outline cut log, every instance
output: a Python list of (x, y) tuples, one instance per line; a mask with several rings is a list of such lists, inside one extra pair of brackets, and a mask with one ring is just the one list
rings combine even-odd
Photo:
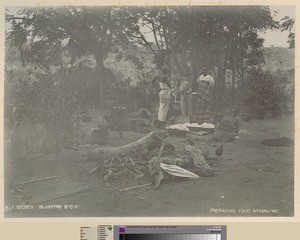
[(111, 157), (112, 158), (116, 157), (120, 157), (133, 154), (138, 154), (142, 156), (155, 149), (161, 146), (162, 142), (168, 135), (168, 134), (167, 130), (161, 130), (159, 131), (154, 131), (150, 133), (144, 137), (140, 139), (135, 142), (122, 146), (118, 147), (108, 147), (98, 148), (88, 152), (87, 156), (89, 160), (98, 160), (107, 159), (107, 155)]
[(214, 170), (209, 166), (205, 160), (204, 155), (204, 154), (200, 149), (190, 145), (186, 145), (184, 151), (185, 149), (185, 153), (191, 157), (195, 166), (199, 169), (199, 173), (203, 176), (207, 177), (215, 175), (214, 174)]

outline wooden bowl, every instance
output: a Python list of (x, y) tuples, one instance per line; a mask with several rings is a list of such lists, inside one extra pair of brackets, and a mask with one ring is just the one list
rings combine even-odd
[(214, 130), (214, 128), (206, 128), (198, 127), (194, 127), (190, 126), (192, 127), (186, 126), (188, 127), (190, 131), (196, 132), (203, 131), (209, 131), (213, 132)]

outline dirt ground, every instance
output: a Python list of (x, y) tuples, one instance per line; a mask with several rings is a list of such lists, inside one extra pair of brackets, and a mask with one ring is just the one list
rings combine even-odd
[[(223, 143), (224, 147), (223, 160), (217, 160), (210, 163), (216, 171), (215, 176), (208, 178), (203, 178), (192, 180), (181, 179), (163, 183), (159, 189), (154, 190), (152, 185), (122, 192), (118, 190), (131, 186), (146, 183), (150, 181), (145, 177), (133, 183), (119, 182), (104, 182), (103, 177), (100, 173), (89, 174), (88, 171), (98, 162), (88, 162), (86, 156), (87, 151), (98, 146), (88, 145), (80, 146), (80, 151), (64, 150), (57, 161), (52, 155), (46, 155), (36, 159), (12, 165), (6, 159), (5, 164), (5, 217), (97, 217), (110, 216), (114, 217), (123, 216), (171, 216), (199, 217), (240, 216), (293, 216), (294, 212), (294, 147), (267, 147), (261, 144), (263, 139), (283, 136), (294, 138), (293, 116), (285, 116), (278, 119), (252, 120), (242, 123), (239, 138), (232, 142)], [(46, 178), (44, 177), (57, 176), (65, 181), (75, 181), (90, 187), (84, 191), (43, 203), (34, 205), (33, 209), (16, 209), (18, 199), (23, 199), (26, 192), (26, 187), (22, 188), (17, 191), (12, 191), (14, 184), (21, 181), (27, 181), (33, 178)], [(140, 139), (145, 133), (124, 132), (124, 139), (119, 139), (117, 132), (110, 132), (111, 140), (110, 146), (120, 146)], [(215, 149), (220, 143), (214, 142), (211, 134), (201, 137), (196, 137), (195, 145), (202, 149), (210, 150), (209, 156), (215, 156)], [(176, 150), (182, 151), (185, 144), (184, 138), (174, 137), (168, 137), (168, 141), (176, 146)], [(46, 209), (51, 205), (63, 205), (62, 209)], [(73, 209), (64, 209), (64, 205), (73, 206)]]

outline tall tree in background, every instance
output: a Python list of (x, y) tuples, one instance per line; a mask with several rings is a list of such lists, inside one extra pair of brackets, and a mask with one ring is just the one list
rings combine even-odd
[(62, 58), (67, 56), (71, 58), (71, 62), (79, 57), (87, 55), (94, 55), (97, 65), (96, 75), (99, 79), (99, 90), (100, 102), (103, 104), (105, 100), (105, 93), (107, 89), (108, 81), (105, 77), (105, 70), (104, 61), (113, 46), (120, 43), (127, 44), (127, 37), (122, 29), (128, 28), (135, 20), (131, 18), (126, 20), (122, 17), (126, 17), (119, 8), (103, 7), (84, 8), (72, 7), (67, 8), (28, 8), (20, 9), (17, 14), (13, 15), (6, 14), (6, 19), (11, 25), (11, 30), (7, 36), (7, 40), (20, 49), (23, 61), (28, 63), (32, 63), (45, 69), (47, 69), (52, 66), (58, 67), (63, 64)]
[[(211, 7), (138, 7), (134, 8), (124, 7), (63, 8), (23, 9), (15, 16), (7, 15), (7, 20), (12, 24), (12, 30), (8, 35), (8, 40), (21, 49), (23, 60), (45, 67), (61, 65), (61, 55), (68, 56), (74, 59), (83, 55), (93, 55), (97, 63), (97, 74), (101, 99), (103, 104), (107, 87), (105, 76), (104, 61), (108, 53), (113, 52), (117, 54), (116, 59), (124, 58), (134, 62), (140, 67), (144, 66), (141, 60), (133, 53), (126, 54), (126, 50), (145, 48), (151, 52), (156, 60), (165, 55), (171, 70), (175, 65), (180, 74), (184, 75), (184, 68), (191, 65), (194, 82), (203, 67), (209, 67), (214, 74), (216, 85), (215, 103), (221, 103), (216, 107), (222, 109), (225, 87), (225, 78), (227, 70), (231, 70), (232, 85), (235, 86), (240, 79), (242, 81), (246, 67), (262, 60), (262, 49), (263, 39), (258, 38), (258, 32), (277, 27), (277, 23), (272, 19), (270, 8), (263, 6), (229, 7)], [(144, 29), (148, 29), (154, 39), (152, 43), (146, 36)]]
[(277, 27), (277, 23), (273, 19), (270, 11), (268, 7), (256, 6), (248, 6), (246, 7), (196, 7), (193, 11), (194, 19), (192, 20), (197, 22), (191, 25), (197, 28), (193, 30), (195, 36), (193, 45), (195, 49), (192, 51), (196, 57), (192, 58), (196, 62), (192, 65), (196, 67), (207, 66), (215, 70), (216, 90), (216, 102), (220, 104), (216, 106), (219, 110), (222, 106), (224, 102), (225, 78), (227, 69), (230, 69), (232, 73), (232, 82), (234, 86), (237, 80), (236, 78), (239, 64), (245, 61), (245, 58), (251, 58), (251, 62), (255, 59), (261, 58), (263, 40), (258, 37), (258, 32)]
[(149, 43), (143, 35), (137, 38), (141, 39), (145, 46), (155, 55), (165, 49), (169, 57), (172, 61), (169, 65), (176, 66), (180, 74), (184, 75), (184, 70), (189, 64), (192, 68), (194, 82), (203, 67), (208, 67), (214, 72), (214, 76), (216, 80), (216, 102), (221, 104), (216, 108), (222, 108), (225, 86), (225, 78), (227, 70), (231, 70), (232, 84), (233, 88), (238, 84), (238, 80), (242, 81), (247, 67), (263, 62), (263, 40), (258, 36), (258, 32), (279, 27), (278, 23), (273, 20), (270, 9), (262, 6), (232, 7), (197, 7), (174, 7), (152, 8), (142, 8), (138, 15), (140, 26), (147, 26), (153, 34), (154, 38), (154, 43)]

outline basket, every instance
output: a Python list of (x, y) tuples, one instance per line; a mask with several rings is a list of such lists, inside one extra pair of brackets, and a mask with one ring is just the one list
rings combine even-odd
[(182, 130), (176, 129), (171, 129), (169, 128), (167, 129), (170, 135), (175, 136), (181, 137), (185, 137), (188, 132), (189, 134), (189, 131)]
[(194, 127), (186, 126), (188, 127), (190, 131), (196, 132), (205, 131), (213, 132), (214, 130), (214, 128), (206, 128), (198, 127)]

